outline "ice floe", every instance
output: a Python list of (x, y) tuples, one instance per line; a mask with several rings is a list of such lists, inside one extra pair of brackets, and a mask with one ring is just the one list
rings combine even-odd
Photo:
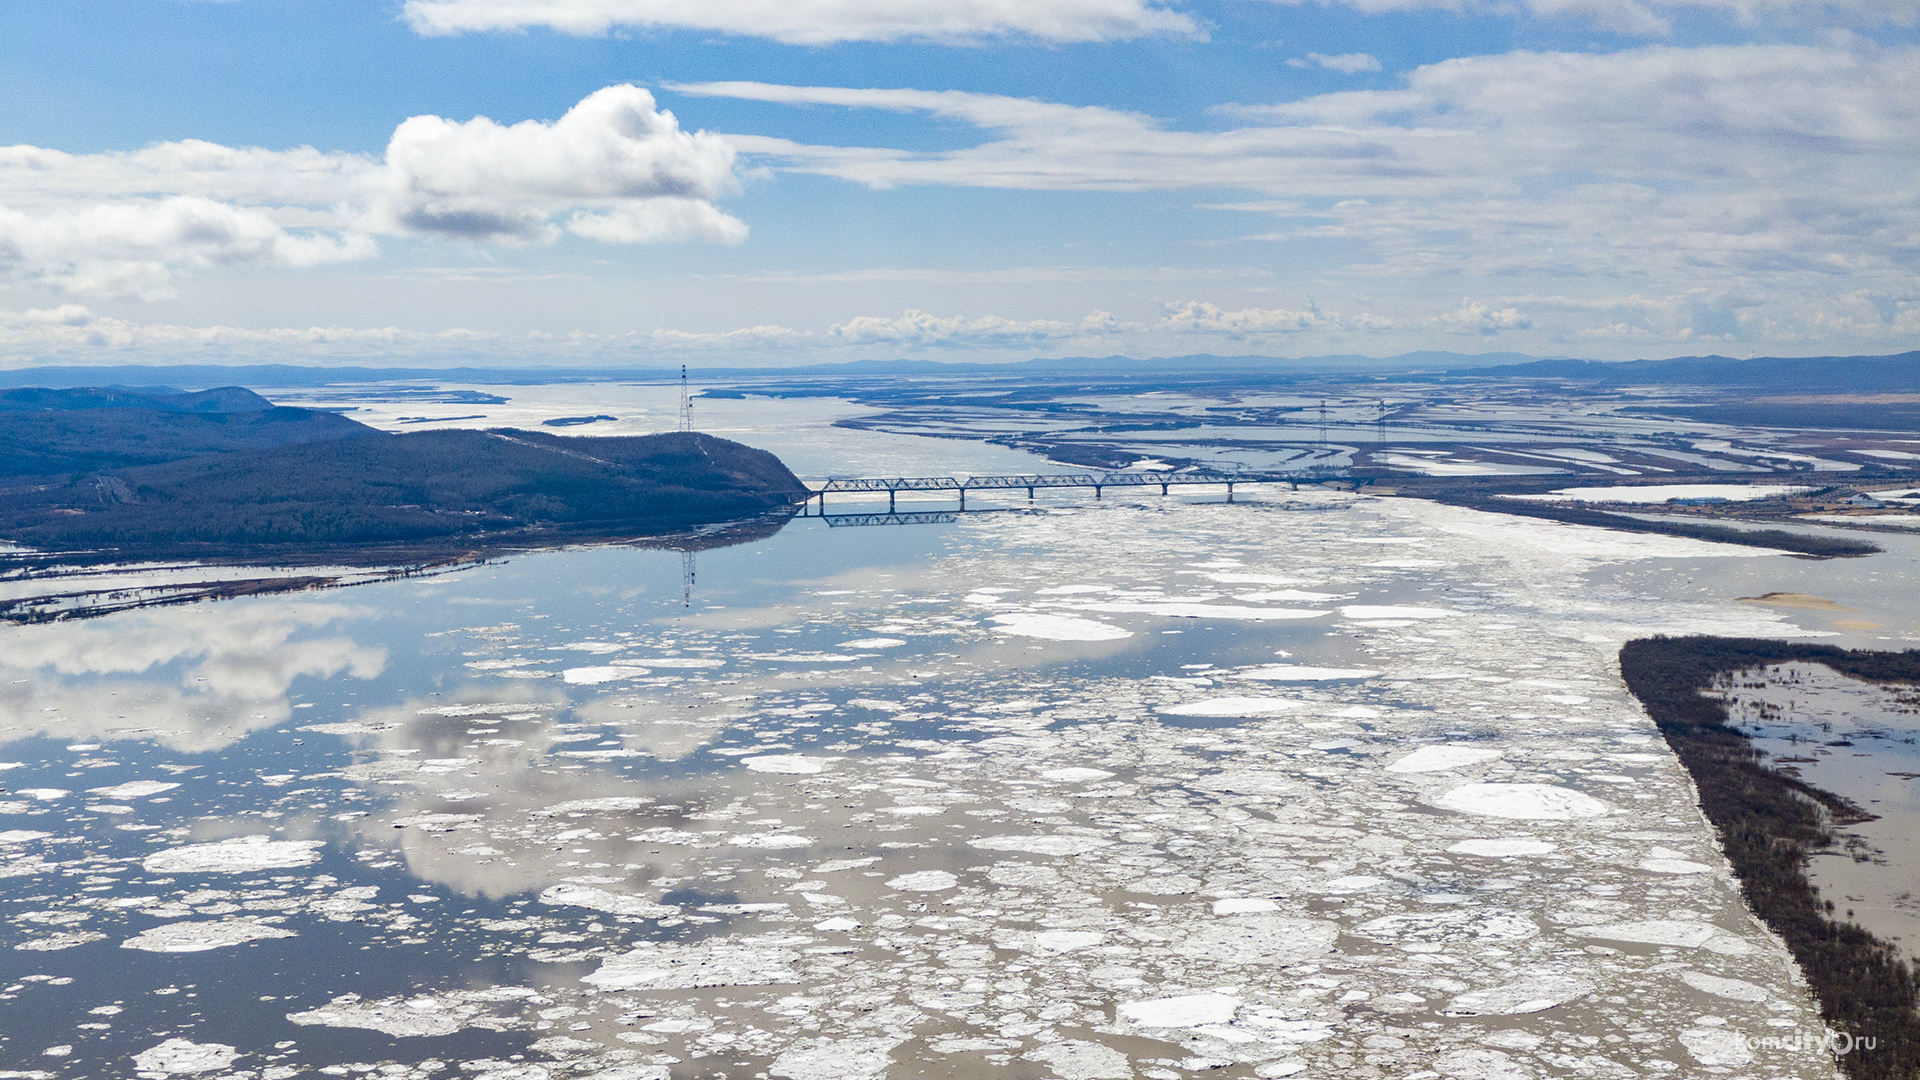
[(159, 1076), (196, 1075), (227, 1069), (240, 1055), (234, 1046), (216, 1043), (196, 1043), (187, 1039), (176, 1037), (133, 1055), (134, 1067), (141, 1076)]
[(898, 876), (885, 881), (888, 888), (911, 892), (937, 892), (951, 889), (957, 886), (958, 878), (950, 872), (941, 870), (928, 870), (915, 872)]
[(320, 841), (276, 841), (262, 834), (166, 850), (146, 857), (142, 862), (143, 868), (154, 873), (243, 873), (271, 869), (305, 866), (319, 860)]
[(1382, 672), (1374, 669), (1321, 667), (1302, 665), (1268, 665), (1251, 669), (1230, 673), (1233, 678), (1269, 681), (1317, 681), (1362, 680), (1378, 677)]
[(1450, 770), (1481, 764), (1502, 757), (1502, 751), (1488, 748), (1456, 745), (1426, 745), (1387, 765), (1386, 771), (1400, 773), (1421, 773)]
[(182, 785), (176, 782), (169, 782), (145, 780), (128, 782), (108, 787), (101, 787), (89, 789), (92, 794), (113, 799), (143, 799), (177, 789)]
[(834, 759), (830, 758), (793, 754), (781, 755), (759, 755), (740, 758), (741, 762), (747, 769), (756, 772), (795, 775), (808, 775), (822, 773)]
[(1092, 620), (1050, 614), (1024, 612), (997, 614), (991, 617), (1002, 633), (1060, 641), (1107, 641), (1133, 637), (1133, 631)]
[(1485, 783), (1461, 786), (1442, 793), (1431, 800), (1434, 805), (1466, 814), (1516, 819), (1551, 820), (1561, 821), (1602, 816), (1612, 811), (1608, 804), (1570, 788), (1532, 783)]
[(1737, 1001), (1756, 1003), (1764, 1001), (1771, 996), (1766, 989), (1746, 980), (1719, 976), (1691, 970), (1684, 970), (1678, 973), (1678, 978), (1689, 987), (1714, 996)]
[(249, 920), (229, 919), (225, 920), (171, 923), (149, 928), (138, 935), (122, 942), (122, 948), (158, 953), (189, 953), (206, 951), (253, 941), (295, 937), (294, 931)]
[(1451, 1015), (1511, 1015), (1541, 1012), (1594, 992), (1595, 985), (1591, 980), (1568, 974), (1547, 972), (1525, 974), (1501, 985), (1457, 995), (1447, 1003), (1446, 1012)]
[(1575, 936), (1629, 943), (1686, 948), (1705, 947), (1712, 951), (1745, 952), (1750, 947), (1736, 936), (1710, 923), (1684, 920), (1656, 919), (1611, 924), (1574, 927), (1567, 931)]
[(1542, 855), (1557, 851), (1557, 845), (1549, 842), (1517, 839), (1470, 839), (1458, 842), (1447, 848), (1448, 852), (1494, 858), (1505, 858)]
[(1179, 1028), (1229, 1023), (1242, 1004), (1240, 999), (1222, 994), (1209, 993), (1178, 996), (1123, 1003), (1116, 1010), (1119, 1017), (1137, 1026), (1152, 1028)]
[(756, 986), (797, 981), (799, 974), (795, 967), (802, 957), (795, 947), (809, 942), (805, 937), (769, 936), (706, 940), (692, 943), (650, 942), (605, 962), (581, 981), (602, 990), (678, 990), (730, 986)]
[(1271, 715), (1302, 708), (1303, 702), (1288, 699), (1269, 697), (1220, 697), (1160, 708), (1162, 714), (1178, 716), (1231, 718), (1238, 717), (1247, 718)]
[(1082, 855), (1111, 845), (1112, 841), (1095, 837), (1058, 835), (1009, 835), (973, 839), (969, 841), (971, 846), (985, 850), (1019, 852), (1051, 856), (1067, 856)]
[(1346, 605), (1339, 609), (1342, 616), (1349, 619), (1368, 620), (1426, 620), (1452, 618), (1461, 614), (1457, 611), (1441, 608), (1410, 606)]
[(612, 892), (586, 885), (564, 883), (550, 887), (539, 894), (538, 900), (545, 905), (581, 907), (616, 915), (656, 919), (681, 915), (680, 907), (663, 904), (630, 894)]

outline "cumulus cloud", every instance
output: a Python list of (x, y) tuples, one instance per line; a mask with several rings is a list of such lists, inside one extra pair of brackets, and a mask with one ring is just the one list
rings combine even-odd
[(806, 45), (859, 41), (884, 42), (915, 40), (962, 44), (1009, 38), (1056, 42), (1095, 42), (1161, 35), (1199, 37), (1202, 29), (1190, 16), (1144, 0), (923, 0), (619, 0), (407, 0), (402, 16), (417, 33), (435, 35), (542, 28), (577, 35), (601, 35), (617, 28), (701, 30)]
[(374, 251), (372, 241), (363, 236), (288, 231), (266, 213), (194, 195), (177, 195), (164, 198), (62, 208), (37, 216), (0, 205), (0, 272), (69, 291), (155, 298), (169, 294), (170, 269), (177, 266), (210, 266), (249, 263), (307, 266), (367, 257)]
[(911, 309), (896, 317), (861, 316), (833, 326), (829, 334), (837, 341), (854, 344), (906, 344), (938, 346), (982, 346), (1027, 344), (1065, 338), (1114, 333), (1122, 329), (1117, 319), (1107, 312), (1094, 312), (1077, 323), (1047, 320), (1014, 320), (992, 315), (971, 318), (960, 316), (937, 316)]
[(1310, 52), (1304, 56), (1288, 59), (1286, 65), (1298, 68), (1321, 68), (1348, 74), (1364, 72), (1380, 71), (1383, 67), (1378, 59), (1367, 53), (1355, 53), (1332, 55)]
[(1437, 315), (1426, 321), (1427, 325), (1450, 333), (1492, 336), (1506, 330), (1528, 329), (1533, 326), (1532, 320), (1515, 307), (1494, 308), (1487, 304), (1466, 298), (1458, 309)]
[(411, 118), (398, 125), (382, 159), (303, 148), (284, 151), (227, 147), (202, 141), (163, 143), (132, 152), (77, 155), (31, 146), (0, 147), (0, 280), (33, 283), (75, 293), (155, 299), (171, 294), (173, 276), (181, 270), (236, 265), (303, 267), (374, 257), (379, 236), (406, 235), (517, 243), (550, 243), (564, 231), (609, 244), (697, 240), (730, 244), (744, 241), (748, 227), (713, 204), (736, 187), (734, 149), (714, 134), (684, 131), (646, 90), (624, 85), (598, 90), (555, 121), (504, 125), (484, 117), (458, 122), (431, 115)]
[(1181, 333), (1218, 334), (1241, 338), (1253, 336), (1300, 333), (1313, 330), (1372, 331), (1391, 329), (1395, 324), (1391, 318), (1370, 313), (1347, 315), (1325, 312), (1311, 302), (1305, 310), (1251, 308), (1227, 311), (1214, 303), (1203, 301), (1190, 301), (1172, 308), (1158, 324), (1157, 329)]
[(627, 84), (595, 91), (555, 122), (525, 121), (508, 127), (483, 116), (459, 123), (435, 116), (416, 116), (401, 123), (392, 135), (378, 182), (384, 187), (381, 224), (392, 231), (408, 230), (476, 238), (550, 241), (556, 233), (551, 216), (569, 207), (595, 207), (572, 218), (571, 231), (596, 239), (629, 242), (699, 238), (739, 242), (746, 226), (714, 209), (708, 201), (735, 189), (733, 148), (711, 133), (682, 131), (672, 113), (658, 109), (650, 92)]

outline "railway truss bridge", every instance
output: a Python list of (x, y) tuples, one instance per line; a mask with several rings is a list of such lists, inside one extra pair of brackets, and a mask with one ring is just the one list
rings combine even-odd
[[(803, 513), (826, 517), (828, 494), (887, 493), (889, 515), (895, 515), (899, 493), (952, 493), (958, 500), (958, 512), (965, 512), (968, 492), (1016, 492), (1023, 489), (1031, 502), (1041, 490), (1090, 489), (1097, 500), (1106, 488), (1158, 488), (1162, 496), (1177, 486), (1224, 486), (1228, 502), (1232, 502), (1235, 485), (1253, 483), (1288, 483), (1296, 489), (1301, 482), (1323, 482), (1331, 477), (1293, 473), (1224, 473), (1190, 472), (1131, 472), (980, 475), (965, 477), (834, 477), (811, 489), (803, 504)], [(1356, 489), (1371, 482), (1371, 478), (1352, 479)], [(811, 509), (818, 500), (818, 510)]]

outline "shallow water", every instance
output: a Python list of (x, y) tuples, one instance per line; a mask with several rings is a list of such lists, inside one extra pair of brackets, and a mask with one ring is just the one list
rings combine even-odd
[(689, 593), (677, 553), (615, 548), (539, 553), (431, 579), (0, 630), (0, 827), (11, 947), (0, 952), (9, 1015), (0, 1062), (52, 1076), (357, 1074), (547, 1078), (1024, 1076), (1667, 1075), (1749, 1060), (1756, 1075), (1831, 1076), (1831, 1060), (1809, 1049), (1753, 1054), (1739, 1037), (1818, 1032), (1816, 1014), (1778, 945), (1748, 920), (1682, 775), (1616, 677), (1618, 643), (1649, 632), (1797, 633), (1800, 615), (1707, 596), (1660, 597), (1601, 577), (1619, 566), (1774, 562), (1784, 557), (1685, 540), (1617, 534), (1394, 499), (1251, 488), (1233, 505), (1159, 496), (1074, 502), (911, 529), (841, 529), (799, 518), (769, 540), (697, 554)]
[(1886, 687), (1843, 676), (1821, 665), (1794, 663), (1744, 674), (1723, 690), (1733, 720), (1780, 766), (1823, 790), (1841, 793), (1877, 818), (1842, 830), (1855, 841), (1838, 845), (1811, 861), (1811, 878), (1841, 918), (1850, 918), (1881, 938), (1896, 942), (1909, 955), (1920, 956), (1920, 909), (1915, 868), (1920, 866), (1920, 727), (1920, 691), (1912, 687)]

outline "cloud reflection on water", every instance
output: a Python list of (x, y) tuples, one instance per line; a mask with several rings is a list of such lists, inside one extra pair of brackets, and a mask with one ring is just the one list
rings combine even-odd
[(252, 732), (287, 720), (293, 713), (287, 692), (298, 677), (375, 679), (387, 668), (387, 649), (359, 644), (347, 636), (304, 637), (367, 612), (345, 605), (284, 602), (131, 612), (102, 619), (0, 630), (0, 743), (36, 737), (112, 740), (150, 739), (177, 751), (203, 752), (229, 746)]

